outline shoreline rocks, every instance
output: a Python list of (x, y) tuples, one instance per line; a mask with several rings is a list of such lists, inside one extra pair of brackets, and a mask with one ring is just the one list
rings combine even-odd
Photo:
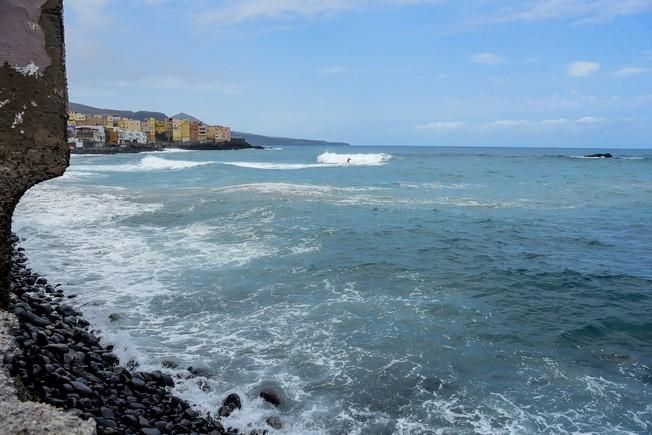
[(32, 398), (68, 411), (68, 415), (95, 422), (99, 434), (183, 434), (188, 433), (222, 435), (239, 433), (234, 429), (225, 429), (218, 418), (200, 416), (187, 402), (173, 395), (169, 390), (174, 384), (172, 377), (159, 371), (146, 372), (129, 370), (119, 365), (119, 360), (112, 352), (112, 347), (102, 345), (78, 310), (66, 304), (63, 290), (48, 283), (46, 279), (35, 274), (27, 267), (25, 253), (17, 247), (18, 238), (14, 236), (10, 289), (10, 307), (18, 321), (14, 332), (15, 350), (5, 355), (4, 362), (11, 376), (24, 386), (25, 392)]

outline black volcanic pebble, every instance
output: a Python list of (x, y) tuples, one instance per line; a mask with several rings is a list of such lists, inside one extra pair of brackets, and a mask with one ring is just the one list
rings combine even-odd
[[(161, 372), (132, 372), (118, 365), (119, 360), (112, 352), (113, 346), (103, 346), (93, 332), (88, 330), (89, 324), (76, 308), (62, 303), (63, 291), (58, 284), (53, 286), (26, 267), (26, 259), (20, 248), (14, 245), (14, 250), (11, 274), (11, 308), (20, 321), (15, 338), (18, 348), (14, 353), (3, 358), (13, 376), (18, 376), (26, 388), (46, 403), (66, 409), (71, 414), (84, 419), (95, 418), (98, 434), (127, 434), (138, 433), (148, 435), (175, 433), (237, 434), (238, 430), (225, 430), (217, 419), (201, 416), (184, 401), (172, 395), (168, 387), (174, 387), (174, 378)], [(230, 411), (241, 408), (240, 396), (233, 394), (228, 396), (224, 403)], [(192, 376), (210, 376), (209, 370), (189, 368)], [(176, 368), (176, 363), (166, 360), (162, 365), (166, 368)], [(128, 366), (134, 370), (138, 365), (132, 361)]]

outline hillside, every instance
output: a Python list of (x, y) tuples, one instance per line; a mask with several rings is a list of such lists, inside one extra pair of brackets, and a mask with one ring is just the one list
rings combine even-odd
[[(236, 131), (232, 131), (232, 137), (243, 138), (252, 145), (270, 147), (296, 145), (303, 146), (331, 146), (348, 145), (347, 143), (337, 142), (331, 142), (319, 140), (267, 136), (251, 133)], [(99, 115), (117, 115), (142, 121), (151, 117), (160, 120), (166, 119), (167, 115), (161, 112), (147, 111), (131, 111), (111, 109), (103, 109), (77, 103), (69, 102), (68, 106), (70, 111)], [(174, 115), (175, 118), (196, 121), (201, 121), (191, 115), (182, 112)]]

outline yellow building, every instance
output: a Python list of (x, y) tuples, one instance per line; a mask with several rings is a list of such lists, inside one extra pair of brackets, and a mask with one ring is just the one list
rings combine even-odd
[(82, 113), (76, 112), (68, 112), (68, 126), (84, 125), (86, 120), (86, 115)]
[(142, 128), (141, 121), (127, 118), (121, 118), (118, 122), (118, 127), (124, 130), (131, 131), (143, 131), (141, 130)]
[(157, 136), (159, 135), (163, 135), (165, 134), (167, 129), (167, 125), (166, 120), (156, 120), (155, 123), (155, 132)]
[(150, 117), (141, 122), (141, 130), (147, 135), (147, 139), (149, 143), (154, 143), (156, 139), (156, 118)]
[(231, 139), (231, 131), (229, 127), (217, 126), (215, 126), (215, 137), (214, 141), (217, 143), (225, 142), (229, 142)]
[(190, 121), (186, 120), (180, 120), (180, 132), (181, 142), (190, 142)]
[(166, 136), (168, 141), (175, 142), (181, 142), (182, 140), (181, 128), (182, 120), (172, 118), (168, 118), (166, 122)]
[(208, 141), (208, 128), (209, 127), (204, 124), (199, 124), (198, 129), (198, 136), (197, 138), (198, 142), (203, 143)]

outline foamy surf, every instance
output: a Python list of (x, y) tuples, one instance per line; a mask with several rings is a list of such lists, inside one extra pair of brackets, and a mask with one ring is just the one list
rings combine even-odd
[(377, 166), (386, 164), (392, 157), (390, 154), (383, 153), (357, 154), (342, 154), (327, 152), (318, 156), (318, 162), (324, 164), (343, 166), (343, 165), (356, 166)]
[(154, 156), (148, 155), (135, 164), (109, 165), (73, 165), (74, 169), (79, 171), (102, 172), (128, 172), (151, 171), (187, 169), (216, 163), (212, 161), (194, 161), (172, 160)]
[(229, 161), (218, 162), (222, 164), (252, 169), (275, 170), (296, 170), (316, 168), (325, 168), (355, 166), (380, 166), (386, 164), (393, 156), (384, 153), (372, 154), (340, 154), (327, 152), (322, 154), (317, 157), (318, 163), (281, 163), (263, 162)]

